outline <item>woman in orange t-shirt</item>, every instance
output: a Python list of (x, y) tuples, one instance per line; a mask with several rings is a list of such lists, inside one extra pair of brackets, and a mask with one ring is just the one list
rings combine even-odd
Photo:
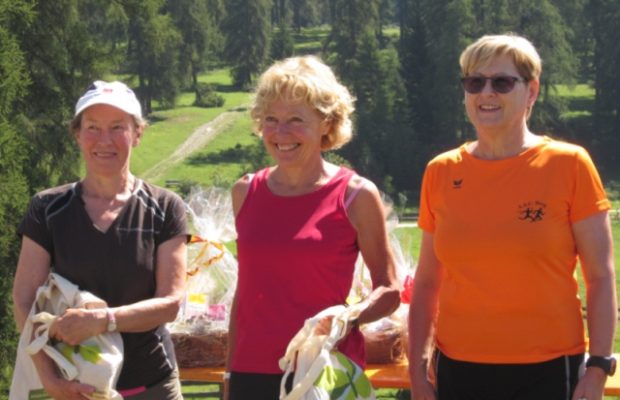
[[(460, 59), (467, 114), (476, 130), (477, 139), (436, 157), (428, 164), (422, 184), (419, 225), (423, 231), (421, 248), (410, 310), (410, 371), (413, 399), (602, 399), (606, 376), (614, 373), (615, 361), (611, 356), (616, 320), (615, 282), (611, 231), (608, 214), (610, 206), (598, 174), (587, 152), (581, 147), (534, 134), (528, 129), (527, 121), (539, 93), (541, 60), (534, 46), (523, 37), (508, 34), (482, 37), (465, 49)], [(589, 346), (590, 357), (583, 368), (586, 345), (575, 271), (578, 258), (582, 267), (587, 291)], [(432, 372), (426, 365), (432, 346)]]

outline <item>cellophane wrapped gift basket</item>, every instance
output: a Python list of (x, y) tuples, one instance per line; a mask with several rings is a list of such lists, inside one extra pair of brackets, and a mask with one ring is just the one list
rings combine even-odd
[(204, 190), (194, 190), (190, 195), (186, 204), (195, 233), (188, 246), (188, 259), (185, 301), (175, 322), (169, 325), (179, 367), (203, 367), (224, 366), (226, 359), (228, 342), (227, 342), (230, 311), (237, 280), (237, 261), (233, 254), (226, 248), (225, 243), (233, 241), (236, 237), (230, 192), (220, 188), (211, 188)]
[[(407, 347), (408, 335), (407, 324), (409, 303), (409, 295), (412, 288), (415, 266), (411, 257), (404, 252), (396, 232), (399, 222), (398, 217), (394, 211), (391, 200), (384, 194), (383, 201), (387, 217), (387, 227), (389, 234), (390, 245), (394, 256), (396, 272), (396, 277), (401, 287), (401, 303), (398, 309), (391, 315), (361, 326), (365, 341), (366, 363), (371, 364), (385, 364), (396, 363), (404, 361), (407, 354)], [(354, 304), (368, 296), (372, 290), (372, 284), (369, 272), (360, 254), (356, 264), (353, 285), (347, 303)]]

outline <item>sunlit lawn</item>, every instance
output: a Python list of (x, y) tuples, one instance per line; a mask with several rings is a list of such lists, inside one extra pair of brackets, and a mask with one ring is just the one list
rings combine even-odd
[(247, 171), (244, 169), (247, 164), (244, 159), (248, 147), (258, 143), (258, 138), (251, 133), (251, 123), (248, 115), (242, 113), (242, 116), (236, 119), (231, 126), (201, 149), (197, 149), (193, 154), (182, 162), (169, 169), (162, 177), (155, 181), (156, 184), (163, 184), (168, 180), (177, 180), (193, 182), (198, 186), (205, 187), (217, 186), (222, 187), (231, 187), (233, 183)]
[[(183, 396), (185, 400), (204, 399), (220, 399), (216, 396), (204, 397), (203, 393), (213, 393), (219, 391), (218, 385), (197, 385), (192, 382), (191, 386), (187, 384), (183, 385)], [(381, 389), (376, 391), (377, 400), (400, 399), (409, 399), (408, 394), (406, 397), (404, 391), (393, 389)]]
[(156, 111), (149, 117), (151, 125), (147, 129), (140, 145), (134, 149), (131, 162), (132, 170), (138, 176), (170, 154), (179, 146), (199, 127), (214, 119), (223, 112), (247, 105), (250, 100), (250, 94), (246, 92), (222, 92), (225, 102), (222, 107), (212, 108), (203, 108), (191, 106), (194, 100), (194, 93), (184, 93), (180, 95), (177, 108), (167, 110)]

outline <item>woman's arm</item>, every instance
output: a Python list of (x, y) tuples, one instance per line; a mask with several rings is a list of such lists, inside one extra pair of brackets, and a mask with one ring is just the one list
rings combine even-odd
[[(225, 368), (226, 374), (230, 373), (231, 369), (232, 360), (235, 350), (236, 326), (237, 295), (237, 291), (236, 290), (233, 299), (229, 316), (229, 326), (227, 342), (228, 343), (227, 350), (227, 355)], [(223, 400), (227, 400), (229, 395), (229, 376), (225, 374), (224, 378), (223, 391)]]
[(122, 332), (140, 332), (153, 329), (165, 323), (174, 321), (184, 298), (184, 290), (186, 273), (187, 255), (187, 235), (179, 235), (159, 245), (157, 253), (156, 278), (156, 290), (154, 298), (138, 302), (133, 304), (112, 309), (117, 320), (118, 330)]
[[(18, 261), (12, 292), (14, 307), (14, 316), (18, 331), (22, 331), (35, 298), (37, 289), (45, 283), (50, 271), (51, 258), (49, 253), (41, 246), (26, 236), (23, 236), (21, 249)], [(33, 361), (40, 379), (47, 393), (55, 399), (72, 400), (83, 400), (82, 392), (89, 394), (94, 392), (94, 387), (76, 382), (68, 381), (62, 378), (57, 371), (54, 363), (44, 353), (40, 352), (32, 356)]]
[[(364, 301), (367, 305), (359, 316), (359, 323), (368, 323), (389, 315), (396, 310), (400, 302), (399, 289), (395, 274), (395, 265), (388, 238), (385, 213), (378, 189), (372, 182), (365, 180), (362, 186), (350, 205), (348, 211), (349, 218), (357, 233), (358, 244), (365, 263), (369, 270), (373, 286), (373, 290)], [(352, 184), (359, 185), (359, 181)]]
[[(230, 373), (231, 364), (235, 349), (236, 327), (237, 297), (237, 289), (235, 292), (231, 306), (229, 317), (228, 344), (226, 366), (226, 371)], [(238, 180), (233, 187), (231, 193), (233, 210), (235, 218), (236, 218), (247, 196), (251, 179), (250, 175), (246, 175)], [(225, 375), (223, 389), (223, 399), (228, 400), (228, 388), (229, 378)]]
[(14, 317), (18, 329), (21, 333), (35, 298), (38, 287), (44, 284), (50, 272), (51, 257), (49, 253), (41, 246), (26, 236), (23, 236), (21, 249), (13, 285), (12, 294), (14, 306)]
[[(589, 354), (599, 356), (611, 356), (613, 349), (613, 343), (617, 318), (617, 313), (613, 243), (608, 212), (604, 211), (596, 214), (573, 224), (573, 232), (586, 286), (587, 308), (587, 318), (589, 341)], [(602, 399), (606, 376), (600, 368), (589, 367), (575, 390), (575, 398)]]
[(435, 391), (428, 379), (427, 372), (428, 361), (433, 347), (433, 328), (437, 311), (438, 295), (441, 283), (442, 269), (434, 250), (434, 235), (423, 230), (418, 266), (415, 275), (409, 313), (409, 370), (412, 387), (412, 398), (423, 400), (430, 399), (435, 399)]
[(617, 316), (614, 257), (613, 252), (613, 242), (608, 212), (602, 212), (574, 224), (573, 229), (580, 261), (586, 286), (587, 298), (587, 317), (589, 336), (589, 354), (609, 356), (612, 352)]
[(244, 202), (248, 192), (253, 175), (251, 174), (246, 174), (241, 178), (234, 184), (231, 192), (233, 212), (235, 217), (236, 218)]
[[(187, 235), (179, 235), (161, 244), (157, 250), (156, 277), (156, 292), (153, 298), (109, 309), (115, 315), (118, 332), (144, 332), (155, 328), (165, 323), (173, 321), (176, 317), (183, 299), (187, 257), (186, 243)], [(106, 332), (108, 324), (108, 316), (105, 309), (69, 309), (63, 316), (57, 319), (50, 329), (50, 335), (74, 346), (89, 337)]]

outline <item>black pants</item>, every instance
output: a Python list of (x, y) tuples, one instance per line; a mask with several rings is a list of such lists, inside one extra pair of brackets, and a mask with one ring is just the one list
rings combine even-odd
[(584, 360), (584, 354), (561, 357), (541, 363), (517, 364), (484, 364), (452, 360), (438, 350), (435, 355), (438, 400), (570, 400), (579, 379), (579, 370)]
[[(251, 373), (231, 372), (229, 384), (229, 400), (278, 400), (280, 392), (280, 383), (284, 374), (261, 374)], [(292, 379), (293, 375), (291, 374), (286, 384), (287, 393), (291, 390), (292, 384)]]

